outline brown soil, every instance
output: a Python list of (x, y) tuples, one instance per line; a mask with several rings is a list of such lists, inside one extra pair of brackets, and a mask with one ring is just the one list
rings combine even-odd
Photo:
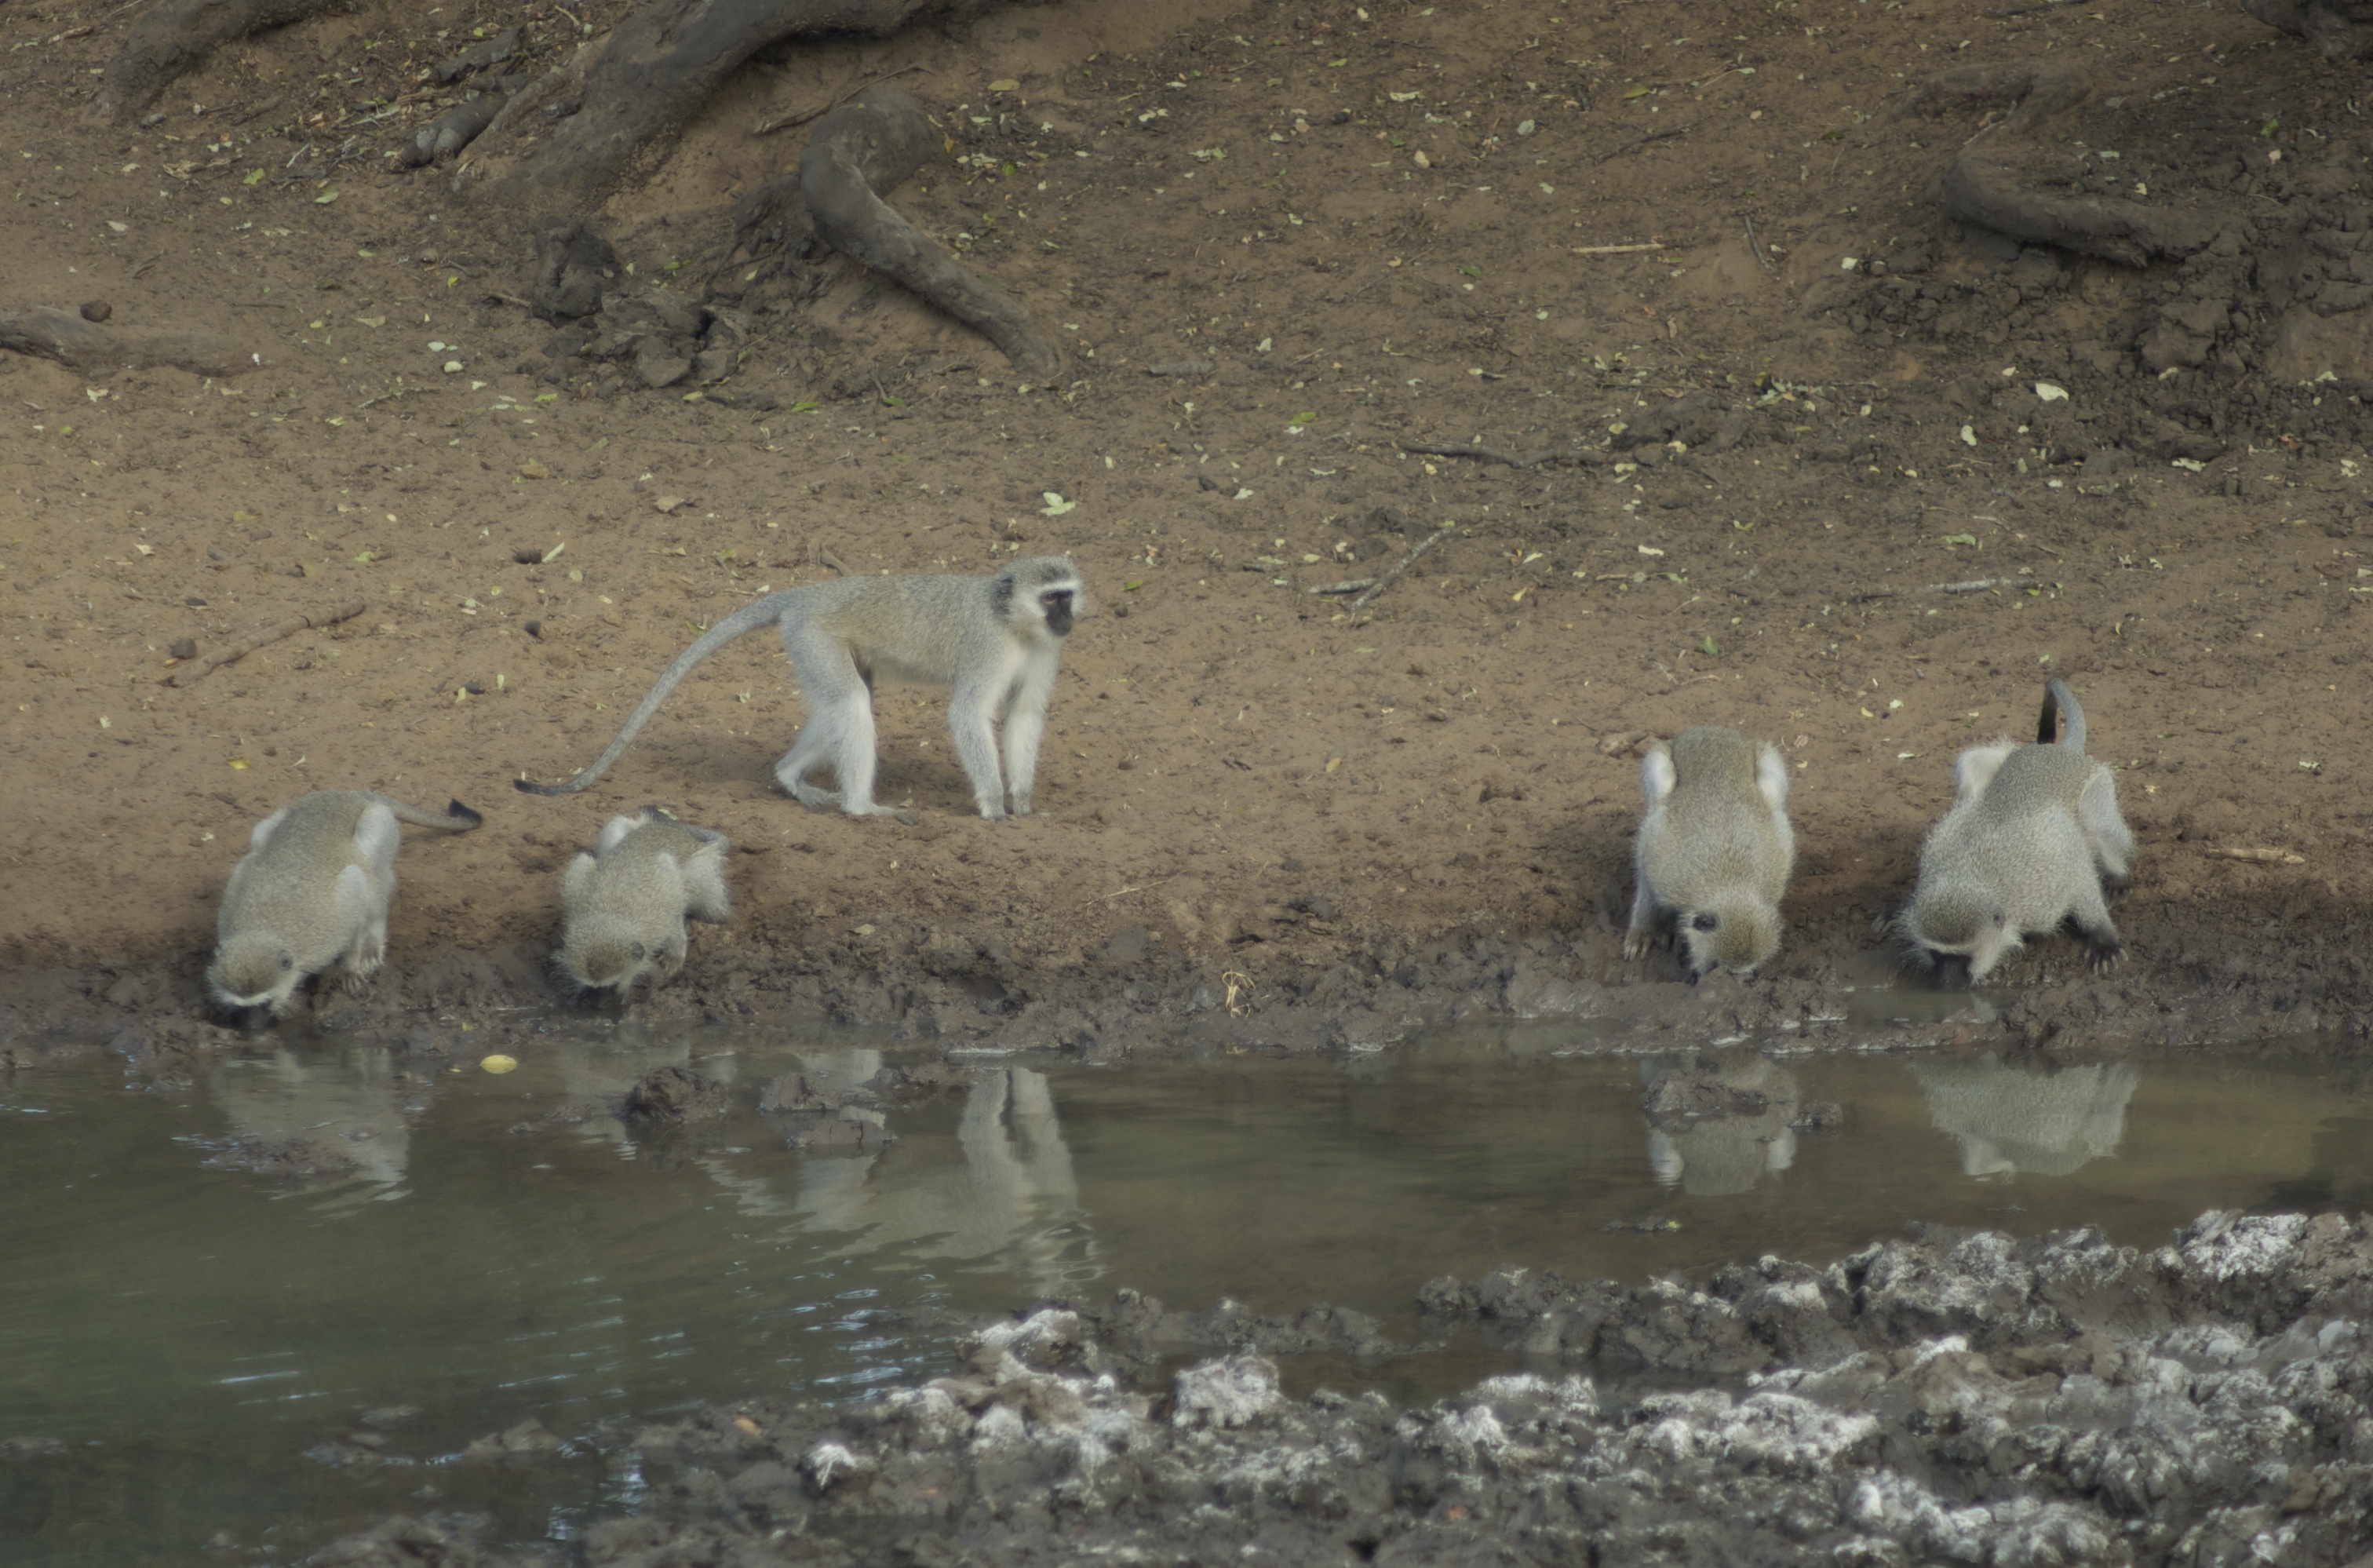
[[(752, 351), (706, 396), (544, 352), (554, 332), (523, 310), (533, 248), (449, 168), (399, 172), (385, 156), (438, 107), (421, 70), (481, 29), (524, 23), (536, 71), (570, 47), (571, 13), (490, 0), (431, 14), (380, 0), (246, 41), (170, 89), (152, 126), (94, 127), (80, 111), (126, 20), (117, 6), (64, 1), (0, 10), (0, 149), (12, 173), (3, 314), (104, 299), (115, 326), (203, 330), (253, 357), (233, 376), (155, 368), (91, 374), (0, 352), (6, 847), (0, 1056), (50, 1035), (196, 1040), (215, 901), (254, 820), (309, 788), (365, 787), (485, 812), (479, 832), (406, 848), (388, 969), (365, 1002), (322, 1000), (328, 1022), (380, 1027), (546, 1000), (561, 864), (613, 812), (656, 801), (733, 837), (734, 922), (704, 929), (660, 1013), (812, 1008), (953, 1038), (1125, 1048), (1194, 1017), (1243, 1036), (1372, 1041), (1459, 1007), (1578, 1013), (1695, 1030), (1818, 1024), (1893, 965), (1876, 922), (1902, 897), (1959, 746), (2029, 727), (2047, 675), (2075, 685), (2143, 846), (2122, 972), (2095, 980), (2072, 940), (2044, 940), (2005, 973), (2028, 1036), (2160, 1038), (2362, 1021), (2368, 742), (2362, 394), (2373, 371), (2373, 218), (2357, 75), (2227, 8), (2109, 18), (2074, 6), (1477, 3), (1041, 6), (883, 43), (809, 47), (745, 68), (649, 177), (597, 217), (637, 275), (747, 321)], [(979, 821), (930, 692), (884, 690), (883, 793), (920, 825), (806, 812), (771, 780), (801, 712), (771, 638), (740, 643), (693, 677), (594, 793), (541, 802), (508, 789), (579, 767), (694, 630), (761, 591), (853, 569), (972, 571), (1055, 550), (1079, 559), (1102, 602), (1066, 656), (1033, 821)], [(844, 263), (729, 254), (735, 199), (791, 166), (803, 131), (752, 132), (896, 71), (948, 127), (953, 152), (894, 199), (1024, 299), (1072, 357), (1061, 384), (1023, 387), (989, 345)], [(1711, 721), (1786, 747), (1801, 849), (1785, 946), (1761, 979), (1683, 989), (1669, 960), (1620, 962), (1640, 737)], [(1938, 70), (2070, 61), (2090, 95), (1989, 129), (2019, 177), (2101, 201), (2166, 202), (2215, 241), (2138, 268), (1957, 227), (1931, 193), (1999, 103), (1919, 88)], [(177, 639), (208, 651), (359, 595), (367, 613), (170, 686)], [(1443, 524), (1455, 528), (1359, 616), (1313, 588), (1377, 572)], [(1403, 452), (1403, 440), (1588, 455), (1534, 466)], [(577, 8), (597, 32), (622, 0)]]

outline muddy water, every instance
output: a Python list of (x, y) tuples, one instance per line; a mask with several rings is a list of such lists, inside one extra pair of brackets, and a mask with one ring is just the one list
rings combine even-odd
[[(2155, 1244), (2202, 1210), (2373, 1197), (2373, 1093), (2313, 1072), (2222, 1059), (2021, 1068), (1981, 1057), (1607, 1058), (1565, 1030), (1501, 1030), (1336, 1061), (1252, 1058), (1105, 1070), (982, 1059), (972, 1088), (857, 1117), (836, 1136), (793, 1147), (789, 1120), (755, 1114), (756, 1084), (788, 1069), (854, 1083), (885, 1059), (859, 1040), (715, 1036), (663, 1046), (551, 1037), (504, 1075), (368, 1047), (257, 1048), (177, 1094), (130, 1088), (98, 1062), (0, 1089), (0, 1538), (11, 1563), (168, 1562), (211, 1540), (288, 1555), (388, 1509), (480, 1508), (512, 1539), (569, 1534), (584, 1517), (633, 1506), (638, 1479), (617, 1444), (637, 1419), (741, 1394), (848, 1393), (941, 1369), (946, 1340), (905, 1326), (913, 1308), (999, 1311), (1047, 1294), (1097, 1295), (1127, 1284), (1184, 1307), (1230, 1297), (1274, 1313), (1325, 1300), (1374, 1314), (1404, 1344), (1435, 1333), (1409, 1311), (1423, 1281), (1515, 1261), (1628, 1281), (1771, 1252), (1818, 1263), (1918, 1219), (2028, 1233), (2091, 1222), (2122, 1244)], [(736, 1112), (697, 1136), (638, 1148), (603, 1109), (641, 1072), (674, 1060), (735, 1084)], [(1328, 1363), (1301, 1372), (1415, 1398), (1449, 1391), (1499, 1363), (1467, 1344), (1361, 1368)], [(570, 1447), (528, 1468), (461, 1457), (469, 1442), (532, 1415)]]

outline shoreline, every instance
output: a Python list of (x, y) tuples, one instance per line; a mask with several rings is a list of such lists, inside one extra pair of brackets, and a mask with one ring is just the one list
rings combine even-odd
[(1782, 972), (1744, 981), (1718, 973), (1695, 985), (1636, 977), (1669, 959), (1621, 964), (1612, 927), (1579, 936), (1332, 939), (1329, 952), (1268, 965), (1253, 955), (1182, 954), (1142, 927), (1116, 932), (1093, 956), (1024, 954), (995, 934), (971, 940), (918, 923), (845, 933), (835, 950), (697, 936), (685, 971), (624, 1008), (567, 1000), (541, 946), (392, 950), (391, 962), (358, 998), (328, 989), (277, 1024), (238, 1026), (211, 1010), (202, 995), (205, 951), (97, 960), (88, 966), (16, 965), (0, 984), (0, 1071), (18, 1071), (102, 1047), (135, 1059), (221, 1050), (264, 1038), (373, 1037), (451, 1051), (462, 1036), (522, 1039), (530, 1024), (561, 1018), (657, 1028), (774, 1021), (870, 1029), (946, 1054), (1059, 1051), (1097, 1061), (1227, 1047), (1299, 1053), (1383, 1049), (1419, 1033), (1463, 1024), (1575, 1027), (1579, 1048), (1601, 1050), (1909, 1048), (1943, 1044), (2108, 1054), (2242, 1044), (2286, 1036), (2350, 1040), (2373, 1027), (2373, 1002), (2309, 962), (2280, 965), (2281, 937), (2230, 945), (2221, 984), (2197, 962), (2132, 960), (2106, 977), (2088, 973), (2074, 939), (2040, 941), (2011, 969), (2028, 983), (1948, 993), (1892, 975), (1885, 949), (1869, 949), (1808, 976)]

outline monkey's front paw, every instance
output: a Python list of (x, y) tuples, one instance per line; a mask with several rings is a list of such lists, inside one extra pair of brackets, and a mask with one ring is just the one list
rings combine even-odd
[(1648, 944), (1645, 934), (1634, 931), (1627, 933), (1622, 944), (1621, 956), (1625, 962), (1636, 962), (1645, 952)]
[(2122, 957), (2122, 944), (2103, 946), (2096, 945), (2091, 952), (2091, 967), (2096, 974), (2107, 975), (2118, 966)]

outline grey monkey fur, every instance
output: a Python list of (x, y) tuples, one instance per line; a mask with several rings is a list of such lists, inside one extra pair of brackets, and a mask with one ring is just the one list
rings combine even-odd
[[(668, 666), (601, 756), (563, 785), (515, 784), (523, 791), (555, 796), (587, 789), (605, 772), (679, 682), (718, 648), (765, 626), (777, 626), (810, 708), (809, 720), (775, 769), (782, 788), (810, 807), (837, 805), (852, 815), (896, 814), (872, 799), (877, 759), (871, 696), (878, 677), (952, 686), (950, 723), (957, 752), (984, 818), (1003, 818), (1009, 793), (1017, 816), (1030, 813), (1036, 759), (1063, 641), (1088, 600), (1083, 579), (1067, 556), (1021, 559), (988, 576), (848, 577), (769, 594), (717, 624)], [(840, 789), (827, 791), (805, 781), (808, 774), (825, 765), (834, 768)], [(1003, 725), (1001, 772), (997, 724)]]
[(1776, 953), (1783, 931), (1778, 907), (1794, 864), (1794, 835), (1784, 810), (1789, 782), (1785, 762), (1774, 746), (1750, 742), (1734, 729), (1709, 726), (1686, 729), (1669, 743), (1653, 743), (1642, 763), (1642, 780), (1647, 809), (1635, 843), (1635, 897), (1622, 951), (1627, 960), (1640, 957), (1652, 936), (1666, 929), (1676, 933), (1691, 981), (1718, 966), (1748, 975)]
[(618, 815), (606, 824), (592, 854), (579, 853), (564, 873), (565, 934), (555, 963), (566, 977), (586, 991), (613, 988), (622, 998), (647, 974), (662, 982), (682, 968), (687, 947), (686, 918), (720, 923), (730, 917), (730, 899), (722, 872), (728, 840), (721, 833), (684, 823), (655, 805), (634, 815)]
[[(1956, 764), (1957, 801), (1923, 843), (1916, 891), (1896, 921), (1898, 932), (1939, 977), (1982, 980), (2029, 935), (2052, 931), (2072, 920), (2088, 946), (2093, 968), (2104, 972), (2119, 962), (2123, 942), (2107, 909), (2103, 880), (2122, 886), (2129, 877), (2136, 841), (2120, 814), (2110, 769), (2085, 755), (2086, 724), (2082, 709), (2063, 680), (2048, 684), (2036, 743), (2017, 746), (2006, 742), (1962, 752)], [(2061, 716), (2066, 719), (2065, 735), (2053, 741)]]
[(215, 1001), (230, 1009), (267, 1008), (275, 1019), (286, 1012), (307, 976), (341, 968), (347, 990), (357, 992), (383, 962), (401, 821), (459, 832), (477, 827), (482, 816), (456, 801), (442, 813), (431, 813), (379, 793), (332, 790), (309, 793), (261, 821), (251, 833), (250, 848), (233, 869), (218, 912), (217, 948), (205, 977)]

